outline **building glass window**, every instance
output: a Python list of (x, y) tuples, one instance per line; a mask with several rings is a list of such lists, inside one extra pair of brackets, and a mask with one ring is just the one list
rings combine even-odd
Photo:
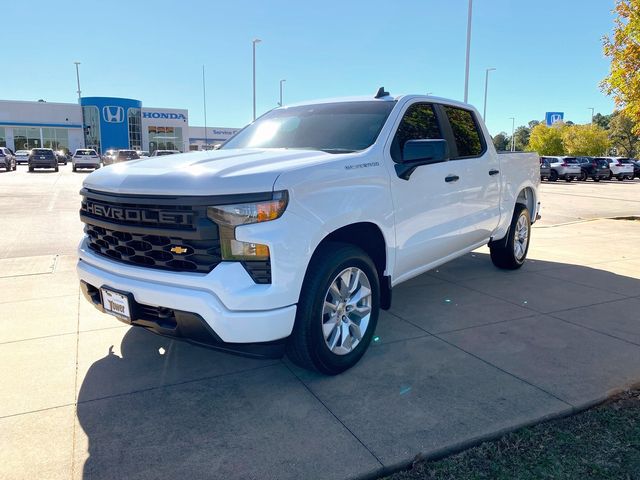
[(0, 147), (6, 147), (6, 134), (5, 129), (4, 127), (0, 127)]
[(43, 146), (46, 148), (51, 148), (55, 150), (63, 150), (68, 153), (69, 149), (69, 143), (68, 130), (63, 128), (42, 128)]
[(177, 150), (181, 152), (184, 150), (182, 131), (182, 127), (148, 126), (149, 140), (149, 150), (151, 154), (156, 150)]
[(28, 127), (30, 128), (14, 128), (14, 142), (15, 150), (28, 150), (41, 147), (40, 128)]
[(128, 120), (129, 142), (129, 148), (136, 150), (141, 150), (142, 143), (141, 132), (141, 108), (128, 108)]
[(100, 134), (100, 118), (98, 108), (95, 106), (82, 106), (85, 144), (87, 148), (92, 148), (101, 153)]

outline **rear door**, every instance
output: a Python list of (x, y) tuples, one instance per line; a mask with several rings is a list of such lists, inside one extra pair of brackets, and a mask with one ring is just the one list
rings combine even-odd
[(460, 174), (458, 185), (461, 212), (458, 242), (466, 247), (488, 240), (498, 225), (500, 218), (500, 172), (499, 157), (486, 143), (484, 134), (474, 111), (454, 106), (443, 106), (442, 109), (446, 117), (444, 128), (450, 139), (451, 158)]

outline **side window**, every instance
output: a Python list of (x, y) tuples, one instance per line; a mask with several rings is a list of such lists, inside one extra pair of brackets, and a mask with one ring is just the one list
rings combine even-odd
[(391, 145), (391, 155), (394, 161), (400, 162), (402, 158), (402, 150), (405, 144), (408, 140), (431, 139), (441, 139), (442, 135), (440, 129), (435, 112), (431, 104), (419, 103), (410, 106), (405, 113), (399, 125)]
[(482, 135), (471, 111), (449, 106), (444, 106), (445, 110), (451, 126), (458, 152), (458, 158), (480, 156), (484, 149), (482, 139)]

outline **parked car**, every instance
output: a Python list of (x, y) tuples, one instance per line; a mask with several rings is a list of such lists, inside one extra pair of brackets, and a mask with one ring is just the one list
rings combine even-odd
[(540, 176), (541, 180), (549, 179), (551, 168), (548, 160), (543, 158), (540, 158)]
[(300, 366), (335, 375), (357, 364), (372, 340), (381, 308), (390, 309), (392, 287), (488, 243), (494, 265), (511, 271), (525, 264), (532, 224), (539, 214), (539, 166), (537, 153), (497, 153), (479, 111), (464, 103), (420, 95), (392, 97), (381, 88), (375, 96), (309, 103), (271, 110), (225, 143), (219, 151), (183, 153), (179, 164), (155, 160), (124, 163), (119, 169), (105, 168), (84, 178), (80, 213), (85, 233), (79, 248), (78, 273), (84, 297), (98, 308), (131, 325), (214, 348), (265, 357), (281, 356), (284, 351)]
[(59, 171), (58, 160), (53, 150), (49, 148), (35, 148), (31, 150), (28, 163), (29, 172), (33, 172), (35, 168), (53, 168), (57, 172)]
[(580, 181), (585, 181), (589, 178), (592, 178), (595, 182), (599, 182), (602, 179), (608, 179), (611, 173), (607, 162), (604, 160), (591, 157), (577, 157), (578, 162), (580, 163), (581, 171)]
[(0, 147), (0, 166), (4, 167), (6, 171), (16, 170), (17, 166), (16, 162), (16, 158), (12, 150), (7, 147)]
[(560, 156), (546, 156), (541, 159), (545, 159), (549, 162), (551, 170), (549, 177), (550, 181), (554, 182), (560, 179), (564, 179), (567, 183), (580, 177), (581, 173), (581, 169), (576, 157)]
[(101, 164), (101, 160), (97, 152), (93, 149), (77, 149), (74, 153), (72, 160), (72, 169), (75, 173), (79, 169), (83, 169), (90, 168), (96, 170), (100, 168)]
[(178, 150), (155, 150), (152, 155), (153, 156), (162, 156), (175, 154), (180, 153)]
[(602, 157), (603, 160), (606, 160), (609, 166), (610, 170), (609, 180), (613, 179), (614, 177), (621, 181), (628, 179), (632, 180), (634, 175), (634, 167), (632, 162), (628, 158), (624, 157)]
[(117, 154), (117, 150), (113, 149), (110, 149), (106, 150), (102, 158), (104, 166), (112, 164), (116, 162)]
[(122, 149), (117, 151), (117, 153), (115, 161), (117, 163), (123, 162), (131, 160), (135, 160), (140, 158), (136, 151), (134, 150), (133, 150)]
[(633, 159), (634, 169), (634, 178), (640, 178), (640, 160), (636, 159)]
[(66, 152), (63, 150), (58, 150), (54, 152), (56, 157), (59, 164), (62, 164), (67, 165), (68, 161), (68, 157)]
[(150, 157), (150, 153), (147, 151), (138, 150), (137, 153), (140, 158), (143, 158)]
[(17, 150), (15, 154), (17, 164), (28, 163), (28, 160), (30, 152), (29, 150)]

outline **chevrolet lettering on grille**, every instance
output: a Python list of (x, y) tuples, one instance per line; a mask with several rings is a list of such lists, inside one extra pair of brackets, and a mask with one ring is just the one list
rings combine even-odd
[(184, 212), (144, 209), (140, 208), (124, 207), (114, 206), (88, 201), (82, 205), (83, 211), (93, 216), (107, 219), (133, 222), (159, 224), (184, 225), (191, 225), (193, 214), (188, 212)]

